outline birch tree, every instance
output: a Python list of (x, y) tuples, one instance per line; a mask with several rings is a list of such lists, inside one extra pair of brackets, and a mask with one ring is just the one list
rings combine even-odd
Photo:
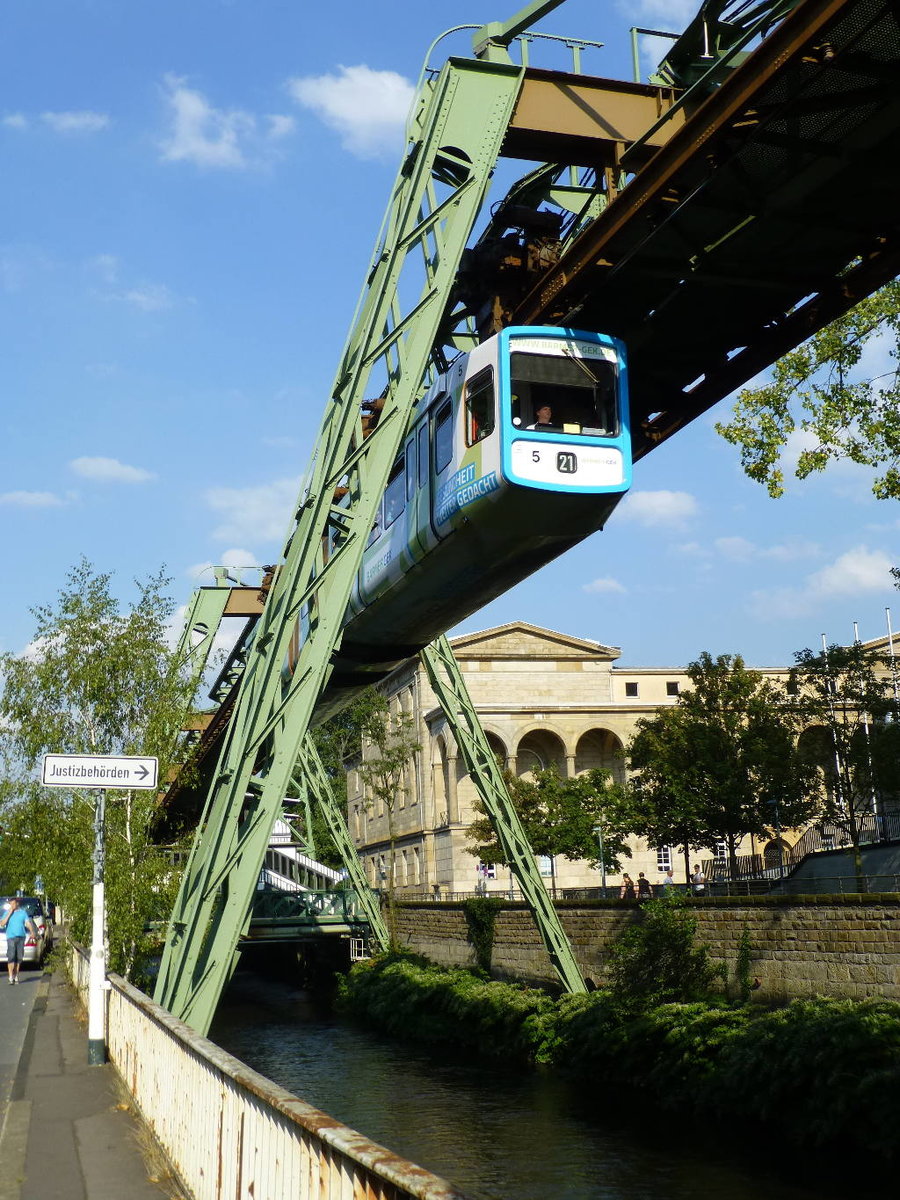
[[(124, 612), (111, 590), (111, 574), (98, 573), (85, 559), (71, 569), (55, 603), (33, 609), (35, 634), (25, 653), (0, 655), (0, 739), (2, 743), (0, 819), (6, 833), (0, 845), (0, 874), (9, 886), (32, 890), (36, 876), (42, 876), (47, 894), (64, 906), (75, 939), (89, 939), (95, 791), (41, 787), (37, 781), (41, 759), (46, 753), (156, 756), (163, 780), (177, 754), (180, 732), (192, 700), (191, 679), (168, 645), (173, 602), (163, 593), (168, 581), (161, 573), (136, 582), (136, 600)], [(172, 852), (153, 843), (150, 830), (158, 801), (154, 792), (107, 790), (106, 886), (110, 967), (132, 977), (148, 944), (147, 924), (168, 918), (178, 881)]]

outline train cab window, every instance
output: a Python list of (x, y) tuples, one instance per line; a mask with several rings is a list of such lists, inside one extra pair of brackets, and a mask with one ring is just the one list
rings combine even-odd
[(392, 467), (383, 499), (384, 529), (389, 528), (403, 511), (405, 506), (405, 461), (402, 456)]
[[(557, 429), (568, 433), (610, 437), (618, 435), (619, 427), (616, 401), (617, 387), (615, 364), (601, 359), (583, 359), (574, 355), (546, 355), (526, 353), (511, 353), (512, 423), (525, 428), (539, 424), (540, 429), (551, 430)], [(549, 422), (546, 415), (537, 416), (541, 409), (550, 409)]]
[(449, 401), (436, 414), (434, 432), (435, 473), (440, 474), (450, 463), (452, 456), (452, 405)]
[(495, 424), (495, 409), (493, 375), (493, 370), (489, 367), (478, 373), (466, 386), (466, 445), (471, 446), (487, 437), (493, 432)]
[(428, 427), (427, 422), (419, 426), (418, 435), (418, 485), (420, 489), (425, 488), (428, 482), (429, 458)]

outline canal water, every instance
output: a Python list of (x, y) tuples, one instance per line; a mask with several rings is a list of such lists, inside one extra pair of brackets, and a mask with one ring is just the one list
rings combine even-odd
[(616, 1112), (615, 1097), (607, 1094), (599, 1116), (596, 1089), (602, 1093), (602, 1080), (588, 1088), (546, 1073), (503, 1069), (492, 1063), (435, 1054), (387, 1040), (316, 1010), (305, 994), (286, 984), (239, 972), (223, 998), (210, 1034), (211, 1040), (271, 1080), (386, 1147), (449, 1180), (477, 1200), (781, 1200), (818, 1200), (847, 1193), (791, 1184), (765, 1172), (776, 1147), (757, 1144), (752, 1160), (741, 1160), (694, 1133), (690, 1140), (664, 1129), (638, 1111)]

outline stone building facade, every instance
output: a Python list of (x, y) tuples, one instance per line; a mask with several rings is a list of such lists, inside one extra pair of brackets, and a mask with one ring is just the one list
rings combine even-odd
[[(595, 767), (607, 768), (615, 778), (625, 778), (624, 752), (638, 721), (673, 703), (689, 681), (683, 668), (619, 668), (620, 649), (520, 622), (512, 623), (452, 639), (453, 649), (488, 737), (500, 759), (518, 776), (551, 765), (568, 778)], [(479, 890), (509, 896), (514, 885), (507, 867), (484, 868), (470, 852), (465, 830), (475, 817), (475, 791), (441, 708), (430, 689), (424, 670), (416, 658), (394, 672), (383, 687), (392, 709), (410, 714), (420, 747), (410, 763), (393, 810), (395, 886), (399, 894), (446, 898)], [(348, 789), (350, 830), (372, 886), (383, 886), (389, 867), (388, 813), (363, 795), (358, 770), (349, 770)], [(652, 850), (635, 839), (632, 859), (622, 865), (634, 877), (642, 870), (653, 884), (661, 881), (668, 865), (674, 869), (676, 882), (685, 882), (685, 864), (679, 847)], [(538, 859), (546, 884), (560, 894), (567, 889), (598, 888), (601, 873), (586, 861)], [(786, 678), (786, 669), (764, 671), (770, 677)], [(700, 858), (725, 852), (722, 847), (710, 847)], [(610, 872), (606, 882), (615, 888), (621, 877)]]

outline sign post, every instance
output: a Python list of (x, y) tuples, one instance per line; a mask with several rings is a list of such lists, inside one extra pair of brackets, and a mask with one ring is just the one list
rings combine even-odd
[(155, 789), (157, 785), (158, 761), (155, 757), (132, 756), (79, 755), (47, 754), (43, 758), (41, 785), (79, 789), (97, 789), (99, 793), (94, 814), (94, 842), (92, 888), (92, 935), (89, 968), (88, 1007), (88, 1065), (102, 1065), (106, 1060), (106, 1032), (104, 990), (106, 978), (105, 919), (105, 813), (107, 788), (118, 790)]

